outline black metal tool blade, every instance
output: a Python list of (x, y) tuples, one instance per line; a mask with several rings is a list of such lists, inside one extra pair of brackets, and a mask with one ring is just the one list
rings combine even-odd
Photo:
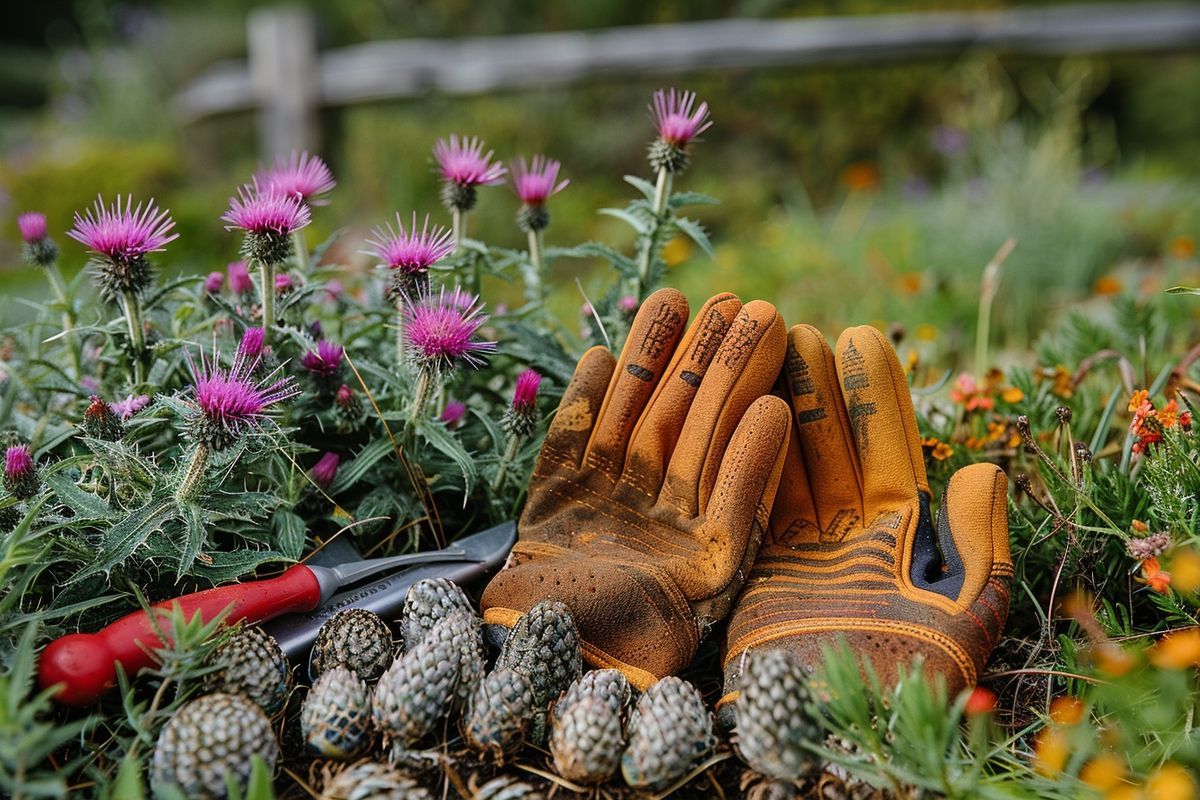
[[(276, 639), (287, 656), (294, 661), (305, 661), (321, 625), (330, 617), (344, 608), (362, 608), (377, 613), (390, 623), (399, 615), (409, 588), (417, 581), (427, 578), (444, 577), (466, 587), (478, 583), (496, 572), (503, 564), (516, 538), (516, 523), (511, 521), (454, 541), (453, 546), (465, 550), (469, 561), (421, 564), (387, 576), (379, 580), (337, 593), (318, 609), (308, 613), (283, 615), (263, 625), (265, 631)], [(351, 543), (338, 537), (310, 560), (312, 564), (327, 565), (359, 560), (360, 556)]]

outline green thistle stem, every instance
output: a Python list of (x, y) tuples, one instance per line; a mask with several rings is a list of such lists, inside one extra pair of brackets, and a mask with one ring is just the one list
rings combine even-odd
[(639, 255), (638, 272), (634, 295), (640, 300), (644, 299), (649, 286), (650, 270), (654, 255), (660, 244), (660, 237), (671, 191), (672, 175), (665, 169), (660, 169), (658, 173), (652, 210), (654, 218), (651, 230), (644, 240), (644, 245)]
[(135, 385), (140, 385), (143, 380), (143, 368), (142, 359), (145, 347), (140, 301), (134, 292), (126, 290), (121, 296), (127, 323), (130, 340), (133, 350), (132, 364), (133, 368), (133, 381)]
[(461, 247), (461, 243), (466, 234), (467, 212), (456, 207), (452, 209), (452, 235), (454, 243), (454, 252), (457, 253)]
[(49, 263), (45, 268), (49, 281), (57, 299), (64, 307), (62, 318), (63, 330), (77, 380), (82, 378), (83, 374), (80, 350), (73, 334), (75, 325), (75, 319), (73, 305), (68, 299), (65, 283), (56, 263)]
[(197, 445), (190, 459), (181, 481), (175, 493), (176, 500), (186, 501), (194, 498), (199, 488), (200, 483), (206, 470), (209, 452), (207, 447), (203, 445)]
[(515, 460), (520, 446), (521, 440), (520, 436), (512, 435), (509, 440), (494, 477), (491, 484), (491, 490), (493, 494), (498, 492), (502, 487), (508, 471), (512, 464)]
[(274, 265), (266, 262), (260, 262), (260, 297), (264, 335), (264, 344), (269, 346), (275, 318), (274, 310), (275, 290), (275, 276)]
[(297, 230), (292, 232), (293, 248), (295, 252), (299, 271), (303, 274), (307, 275), (310, 266), (309, 259), (309, 251), (302, 230)]
[(403, 308), (404, 300), (398, 296), (395, 302), (396, 312), (396, 359), (398, 368), (402, 368), (405, 363), (405, 350), (406, 352)]
[(417, 422), (423, 415), (427, 404), (432, 386), (431, 376), (429, 370), (425, 369), (420, 369), (410, 417), (410, 427), (415, 426)]
[(531, 268), (528, 278), (527, 294), (531, 300), (539, 300), (543, 298), (544, 274), (544, 267), (542, 255), (543, 245), (541, 231), (529, 230), (528, 235), (528, 246)]

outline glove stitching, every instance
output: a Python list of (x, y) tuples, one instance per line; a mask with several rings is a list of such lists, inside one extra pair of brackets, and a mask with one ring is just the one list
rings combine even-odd
[[(644, 527), (635, 523), (632, 519), (624, 519), (601, 507), (592, 504), (583, 499), (573, 497), (548, 484), (542, 489), (569, 502), (577, 502), (590, 510), (619, 524), (630, 527), (669, 545), (671, 540)], [(667, 557), (688, 556), (692, 553), (686, 552), (673, 554), (656, 550), (660, 554)], [(580, 484), (572, 484), (602, 499), (608, 499)], [(636, 513), (624, 506), (616, 504), (621, 508), (631, 512), (636, 520)], [(636, 552), (635, 548), (628, 548)], [(650, 544), (643, 541), (643, 544)]]

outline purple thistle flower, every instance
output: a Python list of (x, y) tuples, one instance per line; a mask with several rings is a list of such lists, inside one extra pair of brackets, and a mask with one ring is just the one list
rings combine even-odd
[(338, 389), (335, 395), (335, 402), (339, 408), (348, 408), (355, 404), (356, 398), (353, 390), (347, 384), (342, 384)]
[(120, 439), (123, 434), (123, 427), (118, 416), (110, 405), (97, 395), (92, 395), (89, 400), (89, 404), (85, 410), (82, 423), (80, 427), (87, 436), (107, 441), (115, 441)]
[(282, 294), (290, 291), (293, 287), (294, 282), (292, 277), (285, 273), (280, 273), (275, 275), (274, 284), (275, 290), (277, 294)]
[(112, 411), (123, 420), (129, 419), (147, 406), (150, 402), (150, 397), (146, 395), (129, 395), (125, 399), (117, 401), (111, 404)]
[(315, 482), (326, 490), (333, 483), (340, 463), (340, 456), (333, 452), (325, 452), (312, 468), (311, 473)]
[(517, 410), (528, 410), (534, 406), (542, 378), (542, 377), (535, 369), (527, 368), (517, 375), (512, 401), (512, 409)]
[(269, 186), (264, 186), (256, 179), (254, 184), (240, 186), (237, 196), (230, 198), (230, 207), (221, 218), (228, 223), (226, 230), (240, 229), (245, 232), (241, 253), (246, 259), (268, 264), (276, 264), (285, 260), (292, 252), (291, 234), (311, 223), (311, 208), (297, 195), (287, 195)]
[(295, 196), (313, 206), (328, 205), (328, 200), (322, 197), (335, 187), (336, 183), (327, 165), (320, 157), (304, 152), (292, 151), (290, 157), (277, 156), (272, 169), (262, 170), (256, 177), (256, 182), (289, 197)]
[(712, 122), (709, 118), (707, 102), (701, 102), (693, 113), (692, 109), (697, 97), (694, 92), (680, 91), (673, 88), (667, 90), (660, 89), (654, 93), (650, 108), (660, 138), (677, 147), (685, 147), (700, 133), (711, 127)]
[(560, 162), (542, 155), (535, 155), (529, 164), (523, 157), (510, 162), (510, 170), (514, 191), (523, 203), (530, 206), (539, 206), (544, 204), (548, 198), (561, 191), (569, 184), (569, 179), (556, 183), (558, 173), (561, 166)]
[(449, 295), (443, 287), (438, 295), (427, 294), (415, 300), (407, 299), (403, 307), (404, 333), (407, 344), (405, 352), (422, 369), (434, 371), (452, 368), (460, 361), (475, 367), (483, 365), (479, 354), (495, 352), (497, 343), (474, 340), (474, 336), (487, 319), (477, 297), (466, 293), (456, 287)]
[(255, 183), (239, 187), (238, 196), (230, 198), (230, 207), (220, 218), (228, 223), (226, 230), (240, 229), (249, 233), (285, 236), (308, 225), (311, 220), (311, 213), (306, 205), (297, 196), (288, 196), (272, 189)]
[(446, 181), (465, 186), (495, 185), (501, 183), (506, 172), (505, 168), (499, 163), (492, 163), (494, 151), (483, 152), (484, 142), (478, 137), (459, 137), (452, 133), (447, 140), (441, 138), (435, 143), (434, 152), (442, 178)]
[(518, 375), (515, 386), (511, 405), (501, 420), (501, 424), (504, 430), (516, 437), (527, 437), (535, 431), (539, 418), (536, 400), (542, 377), (537, 371), (527, 368)]
[(410, 226), (406, 229), (400, 216), (396, 213), (396, 229), (390, 223), (374, 229), (372, 238), (365, 242), (371, 248), (363, 253), (377, 257), (383, 266), (410, 274), (424, 272), (455, 250), (451, 231), (441, 226), (430, 227), (430, 217), (426, 214), (421, 230), (416, 229), (417, 216), (414, 210)]
[(446, 426), (452, 428), (456, 427), (464, 420), (466, 413), (466, 405), (460, 401), (448, 400), (439, 418)]
[(26, 244), (35, 245), (47, 238), (48, 234), (47, 217), (41, 212), (25, 212), (18, 215), (18, 226), (22, 239)]
[(258, 327), (253, 328), (247, 328), (244, 332), (237, 349), (237, 354), (246, 360), (254, 360), (260, 358), (264, 352), (265, 336), (264, 328)]
[(227, 266), (226, 271), (231, 290), (237, 294), (251, 294), (254, 290), (253, 282), (249, 274), (247, 264), (243, 261), (238, 261), (230, 262)]
[(208, 274), (203, 285), (204, 292), (207, 294), (216, 294), (220, 292), (224, 285), (225, 277), (224, 273), (217, 271), (213, 271)]
[(19, 230), (24, 243), (23, 256), (28, 264), (38, 266), (49, 266), (57, 260), (59, 252), (57, 245), (48, 237), (48, 227), (45, 215), (40, 212), (24, 212), (19, 215), (17, 219)]
[(331, 378), (337, 375), (340, 370), (344, 353), (344, 349), (341, 345), (337, 345), (323, 339), (317, 343), (316, 351), (309, 351), (304, 354), (301, 360), (302, 366), (312, 374), (325, 378)]
[(619, 298), (616, 305), (619, 312), (624, 315), (631, 316), (637, 311), (639, 304), (637, 298), (631, 295), (627, 295)]
[(74, 216), (75, 226), (67, 235), (83, 244), (95, 254), (115, 265), (126, 265), (143, 258), (149, 253), (163, 250), (166, 244), (178, 238), (178, 234), (171, 233), (174, 223), (167, 210), (159, 210), (152, 199), (147, 203), (132, 207), (132, 195), (127, 196), (123, 209), (119, 195), (112, 207), (105, 208), (102, 197), (98, 195), (95, 205), (82, 217), (77, 211)]
[(195, 441), (214, 450), (224, 450), (239, 437), (259, 432), (272, 407), (297, 395), (300, 391), (290, 377), (271, 381), (270, 377), (257, 380), (254, 375), (259, 360), (246, 358), (239, 353), (235, 355), (232, 365), (227, 369), (220, 366), (217, 353), (210, 358), (201, 353), (199, 366), (193, 361), (189, 351), (188, 359), (193, 378), (193, 411), (188, 422), (189, 433)]
[(27, 500), (36, 495), (40, 487), (36, 465), (33, 459), (29, 445), (15, 445), (7, 448), (5, 456), (5, 466), (3, 478), (3, 483), (6, 490), (15, 497), (21, 500)]

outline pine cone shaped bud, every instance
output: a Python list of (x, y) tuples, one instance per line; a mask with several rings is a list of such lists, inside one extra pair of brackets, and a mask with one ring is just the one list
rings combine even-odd
[(628, 728), (628, 745), (622, 759), (622, 773), (630, 787), (659, 790), (675, 782), (711, 753), (716, 743), (712, 728), (712, 719), (699, 694), (691, 684), (671, 675), (658, 681), (640, 697), (631, 717)]
[(469, 211), (475, 206), (477, 199), (477, 193), (476, 186), (471, 184), (464, 184), (452, 181), (444, 181), (441, 187), (440, 194), (443, 205), (448, 211), (457, 211), (464, 212)]
[(351, 765), (340, 771), (327, 782), (320, 796), (320, 800), (433, 800), (433, 795), (409, 775), (385, 763), (365, 760)]
[[(293, 245), (290, 235), (271, 232), (259, 232), (247, 231), (244, 237), (241, 248), (241, 256), (248, 261), (267, 264), (280, 264), (292, 255)], [(268, 291), (274, 287), (267, 287)]]
[(464, 710), (474, 692), (482, 682), (486, 671), (486, 664), (482, 625), (482, 621), (472, 612), (460, 612), (453, 613), (437, 625), (445, 631), (438, 634), (450, 637), (459, 649), (459, 680), (456, 690), (456, 701), (454, 705), (456, 710)]
[(100, 259), (93, 261), (95, 281), (105, 300), (112, 301), (127, 293), (138, 295), (149, 286), (153, 278), (153, 270), (148, 259), (143, 254), (132, 258), (118, 260)]
[(301, 727), (304, 738), (311, 751), (325, 757), (337, 759), (348, 759), (360, 754), (370, 742), (371, 718), (370, 690), (354, 671), (339, 665), (326, 670), (311, 688), (301, 711)]
[(463, 724), (464, 739), (471, 748), (499, 759), (515, 751), (523, 743), (534, 709), (533, 691), (528, 676), (510, 669), (498, 669), (485, 677), (473, 694)]
[(589, 671), (572, 683), (565, 693), (559, 698), (552, 708), (552, 716), (557, 716), (560, 709), (564, 709), (585, 697), (597, 698), (604, 702), (623, 718), (632, 699), (632, 688), (626, 676), (617, 669), (600, 669)]
[(648, 148), (648, 160), (655, 172), (662, 170), (673, 174), (685, 171), (690, 164), (690, 151), (688, 146), (683, 146), (660, 138), (653, 141)]
[(457, 584), (445, 577), (419, 580), (411, 586), (405, 598), (401, 628), (402, 645), (407, 650), (418, 644), (434, 626), (455, 612), (464, 611), (473, 615), (474, 611), (472, 604), (463, 591)]
[(473, 800), (544, 800), (544, 794), (534, 786), (518, 778), (508, 775), (500, 775), (477, 787), (472, 783), (471, 787)]
[(250, 778), (254, 756), (260, 756), (272, 772), (279, 754), (279, 746), (269, 719), (257, 705), (240, 695), (217, 693), (203, 696), (184, 705), (159, 732), (151, 768), (151, 783), (156, 796), (163, 796), (171, 786), (191, 800), (227, 797), (227, 776), (244, 791)]
[(520, 618), (505, 641), (495, 668), (509, 668), (526, 674), (531, 680), (536, 706), (544, 710), (550, 701), (567, 689), (582, 672), (582, 654), (578, 631), (566, 605), (556, 601), (541, 601)]
[(52, 239), (43, 238), (32, 242), (25, 243), (23, 247), (23, 257), (26, 263), (32, 266), (46, 267), (56, 262), (59, 255), (59, 248)]
[(229, 639), (214, 651), (210, 662), (220, 667), (205, 677), (206, 691), (240, 694), (255, 703), (268, 714), (273, 714), (283, 707), (291, 684), (291, 670), (288, 660), (276, 640), (259, 627), (249, 626), (235, 630)]
[(541, 231), (548, 227), (550, 220), (550, 213), (544, 204), (531, 205), (523, 204), (516, 215), (516, 222), (521, 231), (528, 233)]
[(560, 775), (570, 781), (587, 784), (601, 783), (614, 775), (620, 765), (624, 743), (620, 713), (601, 697), (582, 696), (558, 710), (555, 715), (549, 744), (555, 767)]
[(466, 627), (456, 615), (433, 628), (426, 637), (396, 660), (383, 674), (375, 688), (372, 700), (372, 716), (375, 727), (382, 732), (388, 744), (403, 747), (411, 746), (435, 731), (454, 706), (462, 679), (462, 657), (465, 645), (463, 631)]
[(804, 748), (806, 742), (822, 741), (822, 730), (807, 713), (806, 704), (811, 700), (802, 667), (783, 650), (759, 650), (750, 653), (741, 677), (740, 693), (736, 702), (735, 747), (742, 760), (758, 773), (781, 780), (796, 780), (804, 776), (812, 766), (811, 758)]
[(335, 666), (344, 666), (352, 670), (364, 681), (369, 683), (375, 681), (392, 663), (394, 650), (391, 631), (385, 621), (378, 615), (368, 610), (351, 608), (339, 611), (322, 625), (315, 640), (311, 656), (311, 668), (314, 678)]
[(90, 399), (89, 406), (85, 409), (82, 427), (83, 432), (90, 437), (107, 441), (118, 441), (125, 431), (122, 422), (109, 405), (100, 397), (93, 395)]

